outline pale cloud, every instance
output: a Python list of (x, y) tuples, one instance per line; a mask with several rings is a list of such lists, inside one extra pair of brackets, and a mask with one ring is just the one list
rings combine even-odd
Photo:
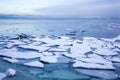
[(85, 16), (102, 16), (111, 15), (115, 16), (113, 15), (119, 16), (120, 14), (120, 0), (1, 0), (0, 3), (0, 14), (24, 14), (41, 15), (50, 16), (50, 15), (54, 16), (52, 15), (61, 16), (71, 16), (75, 17), (74, 16), (78, 17)]

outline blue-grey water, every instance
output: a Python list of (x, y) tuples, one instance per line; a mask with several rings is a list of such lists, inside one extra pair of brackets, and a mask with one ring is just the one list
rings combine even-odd
[[(32, 20), (8, 19), (1, 19), (0, 22), (0, 35), (13, 36), (14, 36), (20, 33), (30, 34), (37, 35), (64, 35), (76, 38), (80, 38), (84, 36), (90, 36), (100, 38), (107, 37), (105, 38), (110, 38), (118, 36), (120, 33), (120, 20), (113, 20), (109, 19), (103, 20)], [(4, 80), (98, 80), (100, 79), (92, 76), (84, 75), (85, 74), (75, 72), (70, 66), (72, 64), (47, 64), (46, 63), (45, 68), (36, 68), (25, 66), (18, 64), (13, 64), (3, 61), (1, 57), (0, 58), (0, 72), (4, 72), (6, 69), (11, 68), (17, 70), (17, 75), (14, 77), (2, 79)], [(120, 66), (116, 66), (118, 67), (117, 70), (119, 74), (120, 68)], [(75, 31), (77, 32), (75, 33), (71, 33)], [(57, 74), (55, 77), (54, 74)], [(93, 71), (94, 73), (94, 70)], [(69, 79), (68, 78), (69, 76)]]

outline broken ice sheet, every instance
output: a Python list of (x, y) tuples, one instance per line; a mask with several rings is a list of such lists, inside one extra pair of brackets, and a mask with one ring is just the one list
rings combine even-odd
[(14, 58), (9, 58), (5, 57), (2, 59), (11, 63), (18, 63), (20, 61)]
[(5, 50), (0, 50), (0, 55), (3, 56), (14, 58), (23, 59), (28, 59), (35, 58), (43, 56), (41, 53), (33, 52), (20, 52), (16, 50), (12, 49), (8, 50), (9, 49), (3, 49)]
[(73, 65), (74, 68), (80, 68), (93, 69), (102, 69), (111, 70), (115, 70), (115, 67), (111, 64), (101, 64), (93, 63), (85, 62), (77, 60), (76, 60), (74, 64)]
[(41, 46), (37, 46), (30, 44), (26, 45), (21, 45), (18, 47), (26, 49), (39, 50), (37, 51), (42, 52), (49, 49), (51, 47)]
[(55, 55), (53, 56), (44, 56), (40, 58), (41, 61), (49, 63), (68, 63), (72, 60), (68, 58), (60, 55)]
[(99, 48), (95, 50), (94, 53), (101, 55), (112, 55), (110, 56), (115, 55), (119, 54), (115, 51), (110, 50), (112, 49), (104, 48)]

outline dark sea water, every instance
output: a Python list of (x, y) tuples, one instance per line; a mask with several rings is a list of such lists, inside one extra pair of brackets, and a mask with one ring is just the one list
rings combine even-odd
[[(98, 38), (112, 38), (118, 36), (120, 33), (120, 20), (113, 20), (109, 19), (103, 20), (32, 20), (8, 19), (1, 19), (0, 22), (0, 35), (13, 36), (18, 35), (16, 34), (22, 33), (34, 35), (62, 35), (69, 36), (69, 37), (81, 39), (81, 37), (86, 36), (90, 36)], [(80, 73), (78, 73), (71, 68), (70, 65), (72, 64), (46, 64), (44, 69), (40, 68), (36, 68), (25, 66), (18, 64), (12, 64), (2, 60), (1, 56), (0, 58), (0, 72), (4, 72), (6, 69), (11, 68), (17, 70), (17, 74), (15, 77), (7, 78), (3, 79), (6, 80), (103, 80), (96, 77), (90, 76)], [(119, 74), (120, 74), (120, 67), (117, 69)], [(96, 71), (95, 73), (93, 69), (93, 73), (96, 74)], [(85, 70), (84, 68), (83, 70)]]

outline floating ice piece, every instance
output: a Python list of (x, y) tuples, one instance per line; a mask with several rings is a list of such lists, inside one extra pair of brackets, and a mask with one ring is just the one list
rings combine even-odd
[(71, 58), (76, 58), (87, 57), (85, 55), (77, 54), (73, 54), (75, 53), (71, 54), (66, 52), (67, 53), (63, 53), (64, 56)]
[(13, 51), (9, 51), (5, 50), (7, 51), (0, 51), (0, 55), (3, 56), (14, 58), (28, 59), (35, 58), (43, 56), (41, 53), (33, 52), (26, 52), (28, 53), (24, 52)]
[(28, 49), (39, 50), (37, 51), (42, 52), (49, 49), (51, 47), (41, 46), (37, 46), (30, 44), (28, 45), (22, 45), (18, 46), (21, 48)]
[(112, 65), (112, 62), (107, 60), (103, 58), (76, 58), (76, 59), (81, 61), (85, 63), (94, 63), (104, 65)]
[(66, 52), (67, 50), (66, 49), (56, 48), (52, 48), (47, 51), (52, 52)]
[(108, 65), (103, 64), (105, 65), (101, 64), (91, 63), (87, 63), (80, 61), (75, 61), (75, 63), (73, 65), (74, 68), (80, 67), (81, 68), (96, 69), (104, 69), (108, 70), (106, 69), (110, 70), (114, 70), (116, 68), (114, 66), (109, 64), (110, 65), (106, 64)]
[(11, 69), (6, 69), (8, 70), (4, 73), (9, 77), (11, 77), (16, 75), (16, 71), (15, 70), (10, 68)]
[(117, 62), (119, 62), (120, 64), (120, 58), (118, 57), (112, 57), (112, 61)]
[(43, 38), (36, 38), (32, 40), (44, 42), (48, 44), (61, 45), (67, 45), (71, 44), (70, 39), (70, 38), (63, 36), (59, 36), (61, 37), (57, 39), (53, 39), (47, 36)]
[(52, 56), (54, 54), (51, 52), (44, 52), (40, 53), (43, 54), (45, 56)]
[(44, 67), (44, 64), (42, 62), (38, 61), (34, 61), (32, 62), (25, 63), (22, 65), (25, 65), (35, 67), (41, 67), (39, 68)]
[(1, 80), (6, 77), (6, 74), (5, 73), (1, 73), (0, 71), (0, 80)]
[(91, 58), (99, 58), (104, 59), (102, 56), (95, 54), (90, 54), (86, 57)]
[(49, 43), (53, 42), (53, 39), (52, 39), (47, 36), (46, 36), (42, 38), (38, 37), (32, 39), (35, 41), (42, 42)]
[(106, 46), (105, 42), (97, 39), (98, 38), (90, 37), (84, 37), (83, 40), (84, 38), (83, 43), (89, 44), (88, 45), (93, 48), (97, 48), (106, 47)]
[(101, 80), (105, 79), (106, 80), (112, 80), (117, 78), (117, 74), (113, 71), (103, 70), (93, 70), (79, 69), (74, 69), (74, 70), (84, 74), (87, 75), (88, 75), (96, 77), (101, 78)]
[(85, 44), (87, 43), (82, 44), (74, 43), (72, 47), (70, 49), (70, 53), (75, 54), (84, 54), (91, 51), (92, 50), (89, 45)]
[(49, 63), (57, 63), (58, 60), (56, 59), (60, 57), (61, 56), (44, 56), (40, 58), (41, 61)]
[(12, 42), (7, 42), (7, 43), (6, 47), (9, 48), (10, 48), (15, 45), (23, 45), (27, 44), (23, 42), (18, 40), (9, 40)]
[(40, 58), (41, 61), (49, 63), (68, 63), (72, 60), (68, 58), (60, 55), (56, 55), (54, 56), (44, 56)]
[(94, 53), (101, 55), (117, 55), (118, 53), (107, 48), (99, 48), (95, 50)]
[(20, 61), (14, 58), (7, 58), (5, 57), (2, 59), (11, 63), (16, 63)]

